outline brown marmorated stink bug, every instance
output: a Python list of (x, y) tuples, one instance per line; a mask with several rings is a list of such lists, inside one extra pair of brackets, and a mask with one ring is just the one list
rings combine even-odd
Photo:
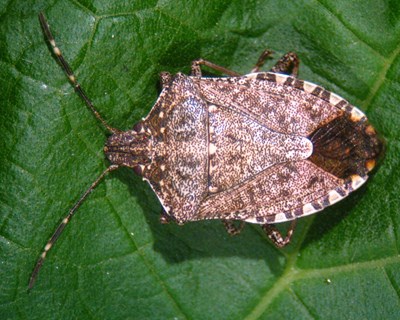
[[(86, 191), (62, 221), (46, 245), (31, 276), (29, 284), (31, 289), (46, 256), (77, 209), (106, 174), (122, 166), (130, 167), (148, 183), (156, 194), (163, 208), (161, 223), (173, 221), (179, 224), (206, 219), (221, 219), (230, 234), (238, 234), (245, 222), (260, 224), (275, 245), (281, 247), (289, 243), (297, 218), (315, 213), (339, 201), (361, 186), (368, 178), (368, 173), (374, 168), (383, 148), (383, 144), (363, 113), (342, 98), (312, 83), (296, 79), (299, 62), (296, 54), (291, 52), (282, 57), (270, 72), (258, 72), (271, 51), (264, 51), (250, 74), (242, 75), (201, 59), (193, 62), (191, 75), (161, 73), (162, 90), (158, 99), (148, 115), (130, 130), (124, 132), (109, 126), (96, 110), (77, 81), (71, 69), (58, 48), (43, 14), (39, 14), (39, 21), (55, 55), (76, 91), (97, 118), (111, 133), (104, 147), (104, 151), (111, 164)], [(210, 78), (202, 77), (201, 64), (230, 76)], [(286, 236), (282, 237), (272, 223), (293, 221)], [(241, 226), (234, 225), (233, 221), (241, 221)]]

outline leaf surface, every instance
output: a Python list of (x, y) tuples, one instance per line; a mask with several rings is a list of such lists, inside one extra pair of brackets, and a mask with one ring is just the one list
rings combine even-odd
[[(397, 319), (400, 311), (399, 235), (400, 231), (400, 142), (400, 58), (400, 3), (393, 1), (259, 1), (146, 1), (135, 3), (131, 1), (54, 1), (4, 1), (0, 3), (0, 138), (0, 318), (59, 319), (244, 319)], [(45, 12), (58, 44), (88, 95), (111, 126), (126, 130), (148, 113), (158, 95), (158, 75), (161, 71), (189, 73), (191, 61), (201, 57), (241, 73), (249, 72), (265, 47), (274, 50), (276, 59), (288, 51), (296, 51), (301, 58), (300, 78), (315, 82), (340, 95), (361, 108), (386, 140), (386, 156), (380, 167), (365, 186), (338, 204), (314, 216), (300, 219), (292, 244), (282, 250), (276, 250), (257, 226), (248, 225), (238, 237), (229, 237), (219, 221), (190, 223), (184, 226), (161, 225), (158, 220), (161, 207), (149, 186), (127, 169), (111, 173), (82, 206), (46, 259), (33, 291), (27, 292), (29, 276), (44, 245), (70, 207), (108, 165), (101, 150), (107, 135), (77, 96), (46, 45), (37, 18), (39, 11)], [(273, 66), (272, 59), (264, 68)]]

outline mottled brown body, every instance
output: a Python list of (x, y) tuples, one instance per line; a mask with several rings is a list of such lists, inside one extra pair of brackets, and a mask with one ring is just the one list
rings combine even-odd
[[(132, 136), (131, 145), (135, 146), (139, 136), (147, 136), (147, 151), (136, 151), (134, 146), (121, 162), (121, 156), (106, 146), (104, 151), (112, 163), (131, 166), (148, 181), (163, 205), (166, 216), (179, 223), (207, 219), (238, 220), (262, 224), (286, 221), (316, 212), (344, 197), (367, 180), (371, 166), (380, 153), (382, 145), (363, 114), (344, 100), (313, 84), (275, 73), (254, 73), (240, 77), (208, 78), (178, 74), (173, 77), (165, 74), (164, 88), (149, 115), (136, 126), (137, 133)], [(147, 154), (146, 161), (130, 161), (139, 153)], [(118, 143), (119, 134), (111, 138)]]
[[(362, 112), (340, 97), (314, 84), (296, 79), (299, 63), (297, 55), (291, 52), (282, 57), (270, 72), (258, 72), (271, 51), (267, 50), (262, 53), (251, 73), (243, 76), (235, 72), (201, 59), (193, 62), (191, 75), (161, 73), (163, 90), (147, 117), (126, 132), (111, 127), (99, 114), (81, 87), (56, 43), (43, 14), (39, 14), (40, 23), (52, 50), (78, 94), (105, 128), (112, 133), (107, 141), (104, 151), (111, 164), (92, 184), (70, 210), (47, 243), (32, 273), (29, 283), (31, 289), (47, 254), (81, 204), (106, 174), (123, 166), (131, 167), (149, 183), (163, 206), (162, 222), (175, 221), (180, 224), (190, 221), (210, 219), (221, 219), (230, 234), (238, 234), (241, 229), (232, 224), (233, 220), (260, 224), (274, 244), (281, 247), (289, 243), (296, 218), (314, 213), (341, 200), (364, 183), (382, 151), (382, 143)], [(230, 76), (231, 77), (203, 78), (201, 72), (201, 64)], [(292, 224), (285, 239), (272, 224), (292, 220)]]

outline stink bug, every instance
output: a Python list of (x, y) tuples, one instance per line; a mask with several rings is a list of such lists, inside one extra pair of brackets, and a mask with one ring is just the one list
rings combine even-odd
[[(265, 50), (250, 74), (242, 75), (202, 59), (192, 62), (192, 75), (161, 73), (162, 90), (158, 99), (146, 118), (135, 125), (132, 130), (122, 131), (111, 127), (102, 118), (84, 92), (56, 44), (43, 14), (39, 14), (39, 21), (55, 55), (76, 91), (97, 118), (112, 134), (105, 143), (104, 151), (111, 164), (80, 198), (60, 224), (46, 245), (30, 278), (29, 287), (32, 287), (46, 255), (80, 205), (106, 174), (122, 166), (130, 167), (149, 184), (157, 196), (163, 208), (161, 223), (172, 221), (181, 224), (190, 221), (221, 219), (230, 234), (239, 233), (244, 222), (260, 224), (275, 245), (281, 247), (289, 243), (297, 218), (315, 213), (339, 201), (358, 188), (368, 179), (368, 173), (374, 168), (384, 146), (362, 112), (337, 95), (309, 82), (297, 79), (299, 61), (297, 55), (291, 52), (282, 57), (270, 72), (258, 72), (271, 51)], [(206, 78), (202, 76), (201, 65), (229, 75), (225, 77)], [(282, 237), (272, 223), (293, 221), (286, 236)], [(241, 227), (234, 226), (233, 221), (241, 221)]]

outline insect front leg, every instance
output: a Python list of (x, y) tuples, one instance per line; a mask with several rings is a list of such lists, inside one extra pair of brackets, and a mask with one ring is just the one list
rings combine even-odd
[(204, 65), (212, 69), (227, 75), (229, 76), (236, 77), (240, 76), (242, 75), (238, 73), (221, 66), (215, 64), (209, 61), (201, 59), (199, 59), (193, 61), (191, 67), (191, 74), (192, 76), (201, 77), (202, 75), (201, 65)]
[(296, 220), (292, 220), (291, 224), (287, 232), (287, 234), (285, 238), (283, 238), (283, 237), (279, 230), (272, 224), (266, 224), (262, 225), (262, 228), (266, 233), (269, 239), (273, 242), (276, 247), (281, 248), (287, 245), (290, 241), (295, 229), (296, 224)]
[(280, 58), (273, 68), (271, 68), (271, 72), (287, 74), (296, 77), (298, 76), (298, 72), (299, 66), (300, 61), (297, 54), (293, 52), (289, 52), (284, 55), (284, 56)]
[(237, 235), (241, 232), (245, 224), (245, 222), (241, 221), (239, 226), (236, 226), (233, 220), (222, 220), (222, 222), (224, 225), (227, 232), (232, 236)]
[(170, 216), (166, 213), (165, 209), (162, 209), (160, 216), (160, 223), (163, 224), (169, 224), (172, 220)]
[(161, 84), (162, 88), (163, 89), (168, 86), (171, 82), (172, 81), (172, 77), (170, 73), (166, 72), (161, 72), (160, 75)]

